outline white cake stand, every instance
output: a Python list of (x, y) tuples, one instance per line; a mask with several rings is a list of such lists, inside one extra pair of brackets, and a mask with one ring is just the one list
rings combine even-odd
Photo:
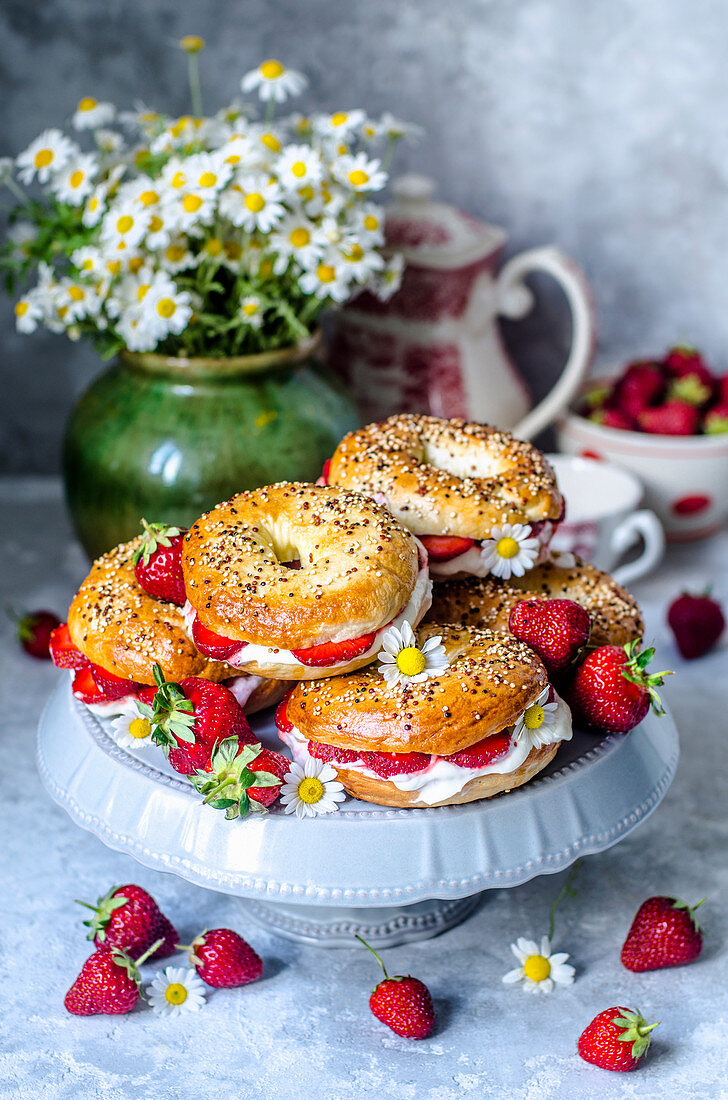
[[(108, 726), (75, 701), (64, 681), (49, 699), (39, 726), (37, 764), (47, 790), (78, 824), (90, 830), (109, 846), (127, 853), (149, 868), (176, 873), (194, 883), (242, 898), (248, 917), (287, 938), (328, 947), (350, 946), (355, 932), (382, 947), (429, 937), (452, 927), (475, 909), (484, 890), (518, 885), (540, 874), (558, 872), (583, 855), (602, 851), (622, 839), (654, 810), (670, 786), (678, 761), (678, 737), (671, 717), (650, 716), (629, 735), (598, 738), (576, 730), (572, 742), (563, 744), (549, 768), (527, 785), (507, 795), (461, 806), (414, 810), (390, 809), (348, 799), (337, 814), (301, 820), (278, 811), (229, 822), (222, 813), (205, 806), (185, 778), (174, 773), (154, 745), (129, 752), (117, 747)], [(269, 715), (253, 722), (263, 743), (281, 749)]]

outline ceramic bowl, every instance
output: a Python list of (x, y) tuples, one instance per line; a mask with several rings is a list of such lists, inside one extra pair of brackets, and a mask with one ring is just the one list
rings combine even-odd
[[(644, 486), (646, 505), (658, 515), (670, 542), (699, 539), (718, 532), (728, 518), (728, 435), (683, 437), (649, 434), (605, 427), (587, 419), (572, 410), (557, 424), (557, 446), (562, 453), (609, 461), (632, 471)], [(599, 384), (601, 380), (591, 379), (589, 388)]]

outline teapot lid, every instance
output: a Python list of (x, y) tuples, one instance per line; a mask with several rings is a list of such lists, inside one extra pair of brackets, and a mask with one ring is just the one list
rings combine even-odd
[(407, 174), (394, 181), (392, 186), (394, 198), (386, 213), (386, 239), (388, 248), (403, 255), (405, 261), (425, 268), (448, 269), (464, 266), (484, 258), (505, 242), (506, 235), (500, 228), (483, 223), (450, 205), (434, 200), (435, 182), (427, 176)]

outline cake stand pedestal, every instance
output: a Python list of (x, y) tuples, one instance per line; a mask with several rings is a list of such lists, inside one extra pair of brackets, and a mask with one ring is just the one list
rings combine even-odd
[[(196, 884), (239, 897), (249, 917), (282, 936), (323, 947), (350, 946), (356, 933), (375, 945), (390, 946), (436, 935), (467, 917), (479, 904), (483, 891), (518, 885), (536, 876), (563, 870), (579, 857), (604, 850), (625, 837), (656, 808), (669, 786), (678, 762), (678, 737), (671, 717), (649, 715), (630, 735), (598, 737), (576, 730), (572, 741), (563, 744), (550, 766), (529, 784), (508, 794), (460, 806), (410, 810), (379, 807), (348, 798), (336, 814), (301, 820), (277, 810), (230, 823), (222, 813), (205, 806), (187, 780), (172, 771), (155, 745), (127, 751), (115, 744), (108, 721), (100, 720), (74, 699), (65, 681), (53, 693), (41, 717), (36, 764), (48, 792), (74, 819), (111, 847), (130, 854), (147, 867), (174, 873)], [(263, 744), (281, 749), (269, 714), (251, 722)]]

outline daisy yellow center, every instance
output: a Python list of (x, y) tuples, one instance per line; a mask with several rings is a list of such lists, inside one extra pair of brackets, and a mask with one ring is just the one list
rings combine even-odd
[(146, 718), (140, 717), (132, 720), (129, 726), (129, 735), (136, 739), (145, 739), (151, 734), (151, 724)]
[(274, 134), (267, 133), (261, 136), (261, 141), (271, 152), (279, 152), (281, 148), (281, 144)]
[(527, 729), (532, 730), (538, 729), (544, 723), (545, 713), (543, 708), (539, 703), (535, 703), (526, 709), (524, 716), (524, 724)]
[(137, 293), (137, 297), (139, 301), (143, 300), (150, 288), (150, 284), (143, 284), (138, 287)]
[(83, 271), (92, 271), (94, 263), (92, 259), (88, 258), (83, 261), (81, 267)]
[(291, 233), (289, 239), (292, 246), (296, 248), (304, 247), (310, 243), (310, 234), (308, 230), (304, 228), (296, 228)]
[(332, 283), (335, 279), (335, 270), (331, 265), (321, 264), (318, 267), (317, 272), (319, 280), (323, 283)]
[(343, 112), (335, 112), (331, 117), (331, 123), (333, 127), (338, 127), (346, 123), (348, 117), (347, 113)]
[(183, 206), (186, 212), (191, 213), (197, 212), (202, 205), (203, 200), (198, 195), (186, 195), (183, 200)]
[(346, 258), (351, 262), (357, 262), (361, 260), (364, 254), (363, 250), (359, 244), (355, 242), (351, 247), (346, 254)]
[(159, 232), (159, 230), (163, 228), (164, 224), (163, 220), (159, 216), (154, 216), (150, 219), (149, 226), (149, 230), (154, 233)]
[(321, 800), (324, 793), (324, 787), (321, 781), (315, 777), (305, 777), (298, 786), (298, 796), (301, 801), (307, 804), (314, 804)]
[(395, 662), (398, 669), (401, 673), (407, 676), (413, 676), (421, 674), (425, 670), (426, 664), (426, 657), (417, 647), (409, 646), (402, 649), (397, 655)]
[(364, 220), (364, 226), (367, 230), (372, 231), (376, 230), (379, 226), (378, 219), (372, 215), (367, 215)]
[(496, 551), (500, 557), (510, 559), (516, 556), (519, 551), (519, 544), (514, 538), (507, 536), (499, 539), (496, 545)]
[(345, 155), (348, 151), (347, 145), (344, 143), (340, 143), (337, 150), (340, 155)]
[(169, 318), (172, 317), (176, 309), (175, 302), (170, 298), (162, 298), (157, 305), (157, 310), (160, 315), (165, 318)]
[(188, 995), (186, 987), (181, 983), (172, 983), (165, 989), (165, 998), (167, 1002), (173, 1005), (179, 1005), (185, 1002)]
[(223, 245), (226, 258), (231, 261), (236, 261), (240, 259), (242, 255), (242, 250), (240, 244), (235, 241), (228, 241)]
[(299, 193), (302, 199), (306, 202), (312, 201), (315, 196), (314, 187), (308, 186), (300, 189)]
[(188, 53), (198, 53), (204, 48), (205, 42), (201, 36), (195, 35), (184, 35), (180, 41), (180, 45), (183, 50)]
[(83, 97), (78, 104), (78, 110), (82, 112), (93, 110), (97, 105), (97, 101), (92, 97)]
[(202, 173), (199, 179), (199, 185), (206, 188), (213, 187), (217, 184), (217, 176), (215, 173), (207, 171)]
[(84, 172), (80, 170), (76, 170), (70, 175), (69, 179), (69, 183), (72, 188), (78, 188), (83, 182), (85, 178)]
[(226, 159), (226, 163), (233, 165), (238, 164), (241, 160), (240, 155), (236, 154), (230, 154)]
[(112, 275), (116, 275), (120, 272), (121, 266), (121, 261), (109, 261), (106, 266), (108, 270)]
[(185, 184), (185, 177), (183, 172), (177, 172), (172, 178), (170, 182), (172, 187), (176, 189), (182, 188)]
[(261, 262), (259, 269), (259, 275), (263, 277), (268, 277), (272, 274), (273, 268), (272, 260), (265, 260)]
[(298, 178), (302, 178), (306, 173), (306, 164), (302, 161), (298, 161), (293, 163), (291, 167), (291, 171), (294, 176)]
[(223, 248), (222, 241), (218, 238), (211, 238), (205, 243), (204, 249), (210, 256), (217, 256), (222, 252)]
[(54, 155), (52, 150), (45, 148), (37, 152), (35, 156), (35, 164), (36, 168), (41, 168), (50, 165), (53, 160)]
[(120, 233), (126, 233), (130, 231), (134, 225), (134, 221), (132, 217), (128, 215), (122, 215), (117, 221), (116, 229)]
[[(168, 260), (173, 263), (181, 262), (185, 255), (185, 248), (180, 245), (170, 245), (166, 250), (165, 255)], [(208, 251), (212, 251), (209, 248)]]
[(100, 201), (97, 197), (94, 197), (89, 200), (88, 205), (88, 210), (92, 212), (98, 208)]
[(538, 982), (542, 981), (549, 977), (551, 972), (551, 965), (549, 961), (546, 957), (539, 955), (528, 956), (524, 964), (524, 969), (526, 976), (533, 981)]
[(141, 203), (146, 206), (153, 205), (159, 201), (158, 193), (153, 190), (146, 190), (140, 194), (139, 198)]
[(143, 265), (144, 262), (142, 257), (133, 257), (129, 259), (128, 264), (129, 269), (133, 274), (139, 271)]
[(82, 301), (85, 296), (83, 289), (75, 285), (69, 287), (69, 295), (73, 301)]
[(16, 316), (21, 317), (27, 313), (29, 306), (27, 301), (18, 301), (15, 306), (14, 309)]
[(254, 302), (250, 302), (243, 305), (242, 310), (245, 315), (249, 316), (253, 316), (258, 313), (259, 308), (258, 304)]
[(249, 193), (245, 199), (245, 204), (248, 210), (254, 213), (257, 213), (263, 210), (265, 206), (265, 199), (260, 193)]
[(369, 177), (367, 173), (360, 169), (358, 169), (350, 172), (348, 176), (349, 182), (354, 186), (363, 186), (369, 181)]
[(272, 80), (276, 79), (282, 76), (285, 71), (284, 66), (278, 61), (274, 59), (269, 59), (261, 64), (260, 69), (260, 73), (265, 79)]

